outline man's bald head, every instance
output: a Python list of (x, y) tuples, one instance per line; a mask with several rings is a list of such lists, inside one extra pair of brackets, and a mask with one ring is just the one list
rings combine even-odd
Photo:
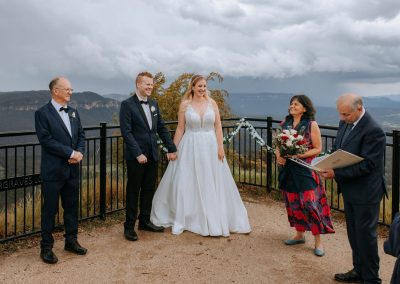
[(358, 120), (362, 113), (363, 107), (362, 97), (353, 93), (348, 93), (341, 95), (337, 100), (337, 110), (339, 114), (341, 120), (345, 121), (345, 122), (350, 124), (353, 123)]

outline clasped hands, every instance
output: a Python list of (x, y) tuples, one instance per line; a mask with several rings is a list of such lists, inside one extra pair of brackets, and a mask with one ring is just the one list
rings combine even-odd
[(83, 159), (83, 155), (82, 153), (78, 151), (74, 151), (73, 155), (69, 160), (68, 158), (68, 163), (71, 164), (77, 164)]
[[(144, 154), (142, 154), (137, 157), (137, 162), (138, 160), (139, 164), (143, 164), (147, 163), (148, 159), (147, 158)], [(177, 158), (177, 153), (175, 152), (173, 153), (169, 153), (165, 154), (167, 155), (167, 160), (170, 161), (175, 161)]]

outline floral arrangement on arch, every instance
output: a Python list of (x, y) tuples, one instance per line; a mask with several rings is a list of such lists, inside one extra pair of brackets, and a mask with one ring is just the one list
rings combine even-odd
[(286, 129), (282, 130), (277, 128), (273, 134), (273, 140), (272, 144), (274, 149), (278, 148), (282, 157), (296, 155), (305, 153), (308, 149), (308, 144), (303, 135), (299, 133), (294, 129)]

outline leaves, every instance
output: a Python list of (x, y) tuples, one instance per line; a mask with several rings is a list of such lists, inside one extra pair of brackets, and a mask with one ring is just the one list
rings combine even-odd
[[(166, 88), (164, 86), (166, 82), (165, 76), (161, 71), (154, 76), (154, 86), (152, 94), (152, 97), (157, 100), (162, 114), (165, 121), (176, 121), (181, 100), (188, 86), (190, 81), (194, 74), (192, 73), (183, 73)], [(216, 102), (220, 110), (221, 118), (226, 118), (231, 117), (230, 109), (225, 100), (228, 95), (228, 91), (221, 89), (210, 89), (210, 95)], [(220, 84), (223, 80), (223, 76), (216, 72), (212, 72), (206, 76), (206, 81), (218, 81)]]

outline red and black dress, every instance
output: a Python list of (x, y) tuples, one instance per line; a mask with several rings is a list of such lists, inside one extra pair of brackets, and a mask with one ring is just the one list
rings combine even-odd
[[(280, 169), (279, 176), (279, 187), (283, 192), (290, 226), (301, 232), (307, 231), (311, 231), (313, 235), (330, 233), (334, 233), (331, 217), (330, 208), (327, 202), (326, 194), (324, 186), (318, 174), (315, 172), (292, 161), (287, 159), (285, 165)], [(298, 133), (302, 135), (308, 144), (310, 149), (312, 148), (311, 137), (311, 127), (312, 121), (308, 119), (302, 119), (296, 129)], [(290, 129), (294, 121), (284, 121), (282, 124), (282, 129)], [(303, 160), (309, 163), (315, 157), (310, 157)]]

